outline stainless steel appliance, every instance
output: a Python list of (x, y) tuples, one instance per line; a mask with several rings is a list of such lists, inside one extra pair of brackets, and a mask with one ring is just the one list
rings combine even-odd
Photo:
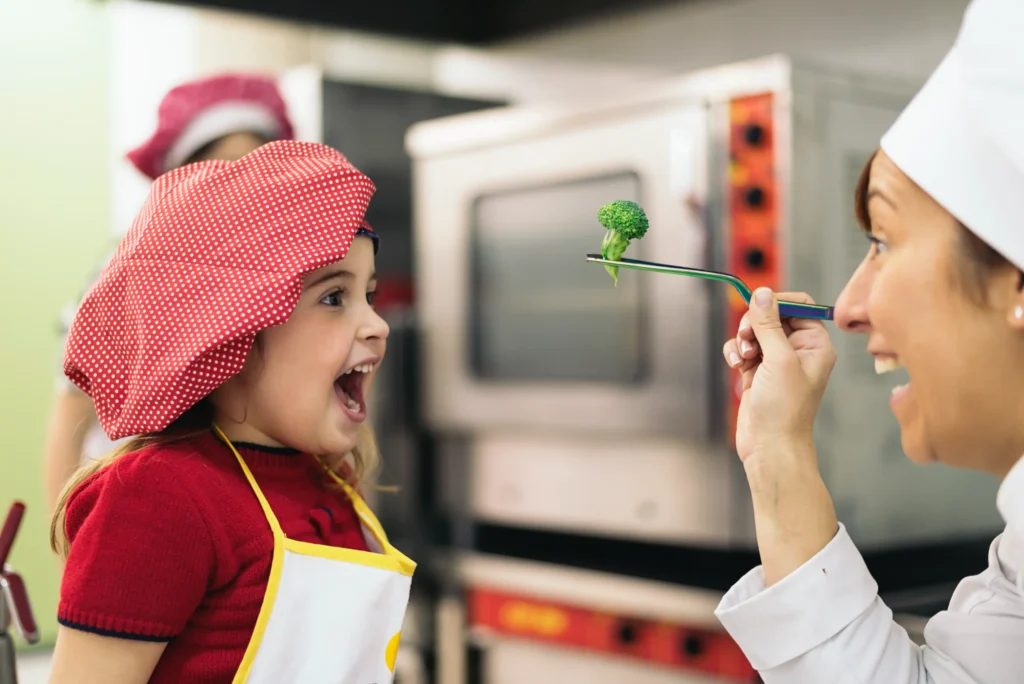
[[(596, 209), (613, 199), (637, 200), (647, 211), (652, 228), (629, 256), (733, 272), (753, 286), (811, 293), (820, 303), (833, 303), (869, 245), (853, 220), (852, 193), (862, 166), (915, 90), (914, 84), (826, 71), (774, 56), (690, 74), (638, 92), (597, 93), (591, 100), (498, 109), (416, 124), (405, 139), (414, 163), (414, 254), (423, 368), (423, 412), (439, 443), (441, 501), (451, 523), (450, 549), (437, 560), (449, 582), (436, 627), (440, 684), (593, 681), (626, 666), (629, 682), (744, 681), (742, 672), (711, 671), (706, 651), (688, 652), (689, 629), (709, 629), (702, 638), (717, 644), (711, 600), (689, 601), (696, 586), (716, 596), (756, 561), (748, 490), (730, 441), (737, 404), (736, 379), (720, 358), (721, 344), (736, 328), (744, 303), (723, 285), (679, 277), (622, 272), (616, 288), (603, 269), (583, 260), (601, 244)], [(984, 546), (1001, 525), (993, 505), (996, 483), (984, 477), (910, 465), (901, 453), (898, 427), (887, 406), (892, 376), (876, 376), (862, 339), (834, 332), (840, 356), (816, 426), (820, 465), (841, 517), (887, 590), (905, 590), (906, 571), (885, 571), (912, 558), (929, 558), (915, 581), (936, 584), (984, 559)], [(625, 639), (622, 625), (638, 621), (670, 630), (642, 648)], [(572, 641), (560, 612), (589, 615), (584, 642)], [(480, 594), (516, 605), (501, 623), (501, 608), (480, 612)], [(899, 551), (914, 545), (930, 545), (937, 556)], [(949, 555), (952, 542), (963, 541), (970, 550)]]
[[(852, 216), (852, 191), (861, 167), (914, 89), (908, 85), (805, 68), (778, 56), (687, 75), (656, 89), (571, 104), (504, 108), (416, 124), (406, 138), (414, 162), (416, 279), (424, 359), (424, 411), (430, 428), (463, 442), (470, 512), (475, 519), (675, 543), (735, 547), (752, 543), (746, 492), (729, 445), (736, 379), (720, 359), (721, 344), (734, 329), (743, 303), (722, 285), (679, 277), (622, 272), (616, 288), (602, 268), (584, 263), (584, 254), (597, 251), (603, 230), (596, 221), (597, 207), (616, 198), (639, 201), (653, 226), (630, 256), (728, 270), (753, 284), (812, 293), (819, 301), (832, 303), (868, 247)], [(898, 428), (887, 406), (892, 376), (876, 376), (862, 338), (835, 333), (840, 356), (818, 423), (818, 458), (843, 520), (864, 549), (988, 533), (999, 527), (993, 504), (996, 483), (986, 478), (910, 465), (900, 452)]]

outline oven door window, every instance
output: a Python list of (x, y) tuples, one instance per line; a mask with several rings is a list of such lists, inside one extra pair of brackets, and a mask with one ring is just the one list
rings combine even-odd
[[(595, 216), (602, 205), (615, 200), (641, 201), (640, 178), (634, 173), (621, 173), (571, 182), (497, 192), (477, 197), (472, 212), (471, 284), (468, 333), (473, 372), (478, 378), (496, 381), (634, 383), (645, 378), (641, 272), (621, 270), (617, 288), (603, 266), (586, 263), (585, 254), (598, 252), (605, 232)], [(642, 259), (642, 241), (631, 244), (628, 255)]]

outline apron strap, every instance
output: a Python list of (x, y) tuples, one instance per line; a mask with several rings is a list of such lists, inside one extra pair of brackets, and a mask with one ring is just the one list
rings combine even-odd
[(318, 457), (319, 462), (325, 473), (341, 486), (351, 501), (359, 517), (381, 545), (385, 551), (394, 551), (380, 523), (369, 507), (355, 489), (333, 471), (323, 460)]
[(258, 499), (263, 510), (267, 520), (270, 525), (275, 538), (283, 538), (284, 536), (282, 529), (277, 519), (263, 493), (256, 481), (251, 471), (240, 454), (235, 447), (218, 426), (214, 423), (213, 428), (215, 433), (229, 448), (236, 458), (240, 466), (254, 493)]
[[(396, 557), (408, 564), (413, 564), (399, 550), (392, 546), (379, 521), (356, 490), (329, 468), (322, 458), (316, 457), (324, 470), (343, 490), (350, 499), (357, 514), (364, 525), (376, 539), (385, 555)], [(235, 456), (254, 493), (258, 499), (275, 538), (275, 553), (279, 553), (282, 543), (286, 538), (278, 521), (251, 471), (240, 454), (232, 443), (215, 423), (213, 429), (216, 435), (225, 443)]]
[(349, 498), (362, 523), (376, 539), (384, 555), (396, 558), (403, 567), (407, 568), (410, 575), (416, 564), (391, 544), (378, 519), (355, 489), (329, 467), (322, 458), (316, 457), (327, 475), (331, 478), (342, 488)]

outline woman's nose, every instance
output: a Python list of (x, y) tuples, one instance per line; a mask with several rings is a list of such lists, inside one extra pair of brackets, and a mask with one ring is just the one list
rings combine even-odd
[(868, 317), (868, 302), (873, 276), (869, 265), (866, 259), (856, 270), (842, 291), (835, 304), (834, 319), (837, 325), (846, 332), (859, 333), (866, 333), (870, 331), (870, 321)]

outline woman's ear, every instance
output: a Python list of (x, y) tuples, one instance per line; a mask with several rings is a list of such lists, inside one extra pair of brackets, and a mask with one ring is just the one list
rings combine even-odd
[(1011, 309), (1009, 315), (1009, 321), (1011, 326), (1018, 330), (1024, 330), (1024, 271), (1016, 270), (1016, 290), (1010, 300), (1011, 304)]

